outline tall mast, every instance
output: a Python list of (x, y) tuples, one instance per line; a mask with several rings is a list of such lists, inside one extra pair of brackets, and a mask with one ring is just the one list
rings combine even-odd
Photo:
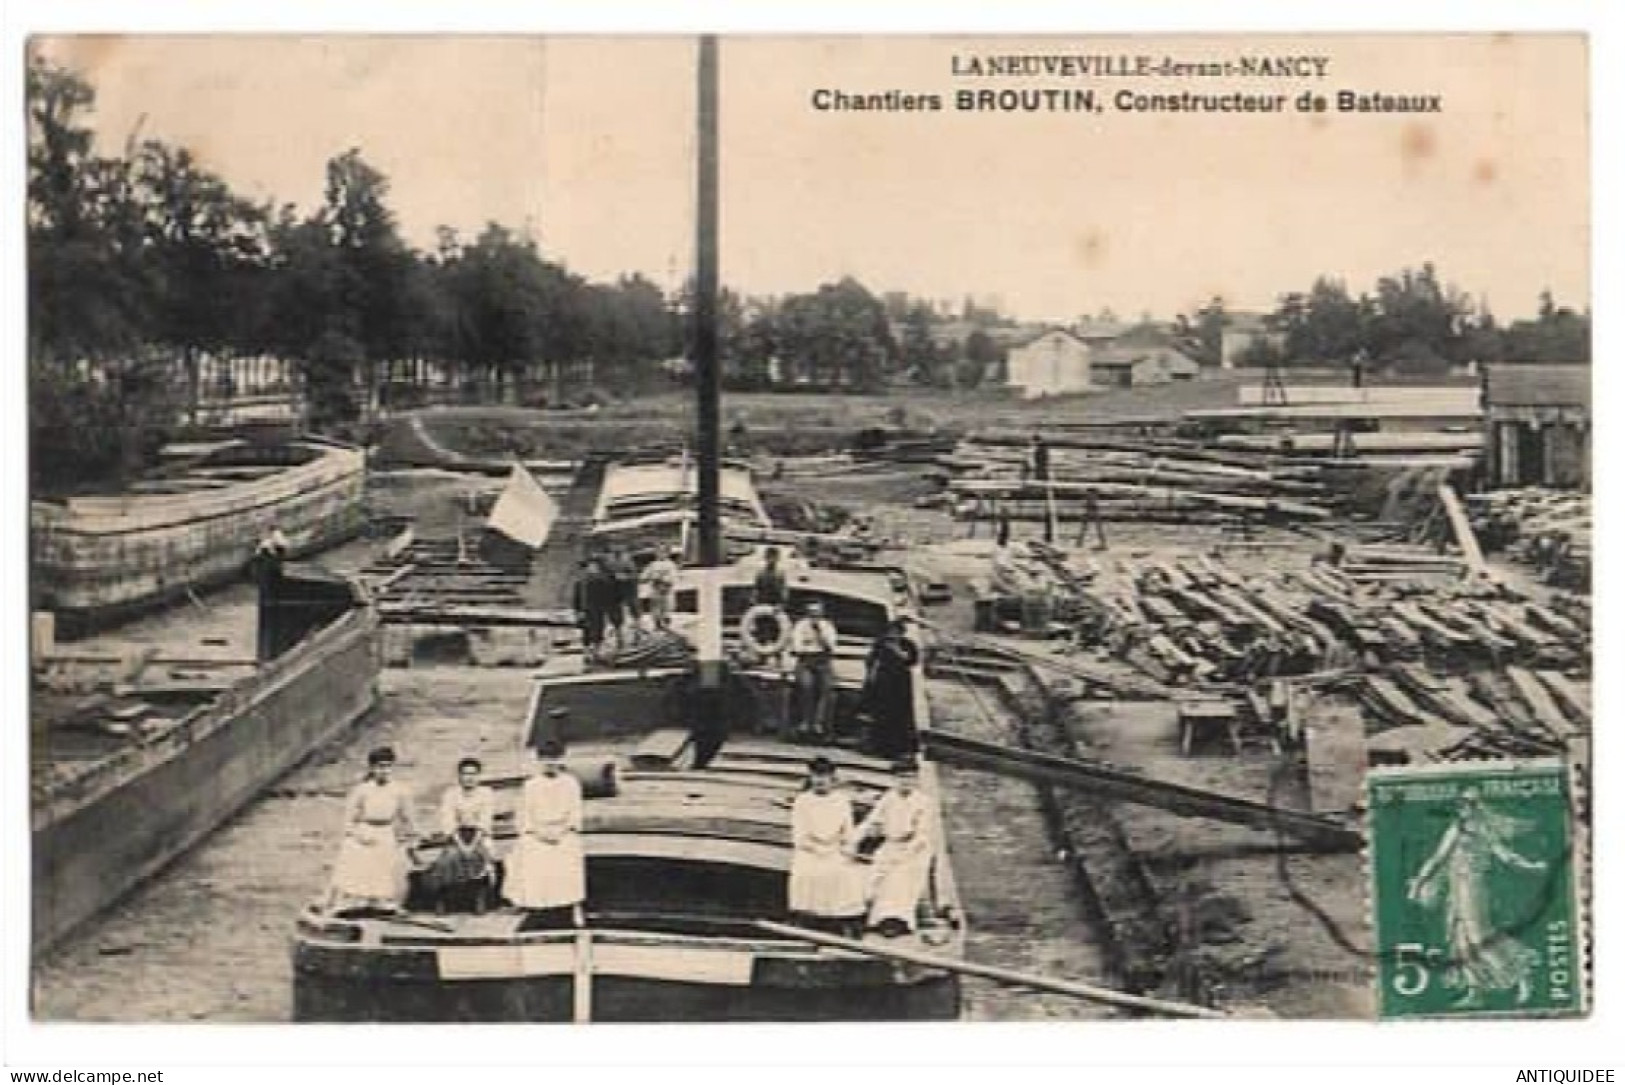
[(718, 74), (717, 41), (713, 34), (700, 38), (698, 59), (697, 236), (695, 299), (693, 312), (695, 377), (698, 399), (698, 563), (705, 567), (721, 566), (723, 555), (720, 509), (720, 377), (718, 355)]

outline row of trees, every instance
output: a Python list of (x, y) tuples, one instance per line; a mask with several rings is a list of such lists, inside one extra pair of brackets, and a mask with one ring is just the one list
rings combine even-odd
[(96, 100), (92, 86), (72, 72), (33, 56), (27, 70), (29, 341), (35, 481), (48, 484), (116, 475), (141, 461), (143, 448), (161, 441), (197, 402), (199, 363), (204, 356), (275, 356), (292, 361), (305, 385), (317, 425), (354, 418), (359, 403), (405, 360), (431, 359), (461, 380), (503, 386), (588, 362), (598, 378), (645, 377), (682, 349), (679, 318), (658, 286), (637, 275), (595, 284), (546, 259), (531, 239), (494, 223), (470, 243), (442, 228), (434, 253), (417, 252), (404, 241), (389, 202), (389, 180), (353, 149), (328, 161), (323, 202), (311, 212), (245, 199), (187, 150), (156, 139), (128, 139), (118, 155), (100, 152), (89, 119)]
[[(353, 148), (327, 162), (322, 203), (311, 211), (245, 198), (184, 147), (132, 136), (115, 155), (100, 149), (92, 124), (95, 90), (77, 74), (33, 55), (27, 70), (29, 339), (34, 481), (52, 487), (118, 476), (135, 467), (198, 408), (203, 359), (270, 356), (291, 362), (317, 427), (352, 420), (367, 400), (412, 398), (412, 382), (434, 373), (475, 395), (533, 402), (582, 394), (585, 379), (622, 391), (667, 379), (663, 364), (684, 353), (684, 293), (672, 299), (639, 274), (592, 283), (546, 257), (527, 234), (493, 223), (471, 241), (442, 226), (429, 253), (407, 244), (390, 204), (390, 180)], [(721, 304), (723, 364), (732, 387), (873, 390), (904, 365), (934, 383), (961, 384), (981, 373), (991, 355), (988, 342), (939, 346), (927, 336), (898, 345), (883, 302), (848, 277), (804, 294), (757, 300), (726, 291)]]
[[(1382, 369), (1426, 373), (1469, 362), (1589, 363), (1591, 348), (1590, 315), (1557, 305), (1549, 291), (1540, 296), (1537, 317), (1500, 325), (1486, 304), (1478, 304), (1454, 286), (1442, 282), (1431, 263), (1416, 269), (1406, 269), (1378, 279), (1372, 291), (1353, 296), (1341, 279), (1320, 276), (1307, 291), (1287, 293), (1264, 321), (1274, 337), (1255, 341), (1237, 360), (1244, 365), (1295, 364), (1360, 364)], [(1192, 354), (1205, 364), (1219, 363), (1223, 331), (1231, 322), (1221, 299), (1215, 299), (1189, 316), (1181, 317), (1179, 331)]]

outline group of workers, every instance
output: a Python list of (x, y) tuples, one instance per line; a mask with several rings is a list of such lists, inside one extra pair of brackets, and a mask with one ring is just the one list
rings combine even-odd
[(637, 641), (645, 631), (643, 598), (647, 598), (648, 626), (657, 631), (669, 630), (680, 549), (675, 547), (649, 561), (640, 571), (624, 547), (615, 547), (603, 552), (595, 552), (582, 559), (572, 601), (578, 616), (584, 643), (589, 652), (598, 653), (611, 639), (616, 647), (625, 649)]
[[(889, 621), (885, 630), (873, 641), (866, 660), (865, 679), (858, 714), (868, 720), (865, 739), (870, 752), (893, 759), (915, 752), (917, 744), (913, 705), (913, 670), (920, 660), (919, 648), (908, 635), (909, 618), (901, 616)], [(785, 639), (792, 666), (792, 701), (789, 724), (790, 735), (798, 740), (818, 744), (834, 742), (836, 689), (834, 662), (839, 635), (820, 600), (813, 598), (802, 603)], [(754, 584), (754, 604), (769, 608), (782, 617), (789, 609), (788, 585), (776, 548), (768, 548)]]
[(417, 867), (421, 889), (439, 910), (482, 912), (503, 901), (538, 914), (539, 924), (579, 925), (585, 893), (585, 859), (580, 840), (583, 793), (578, 779), (564, 768), (562, 745), (550, 741), (538, 748), (539, 771), (525, 781), (514, 813), (517, 838), (504, 863), (498, 860), (492, 845), (496, 804), (492, 790), (481, 781), (483, 766), (476, 757), (464, 757), (457, 766), (458, 781), (443, 792), (438, 816), (438, 852), (427, 862), (419, 861), (421, 839), (407, 788), (393, 780), (394, 750), (384, 746), (369, 753), (367, 777), (351, 791), (346, 802), (344, 838), (331, 876), (327, 908), (396, 911), (409, 896), (410, 876)]
[[(410, 791), (392, 777), (397, 756), (386, 746), (369, 753), (367, 777), (350, 792), (345, 806), (345, 834), (332, 874), (326, 905), (329, 910), (397, 912), (408, 897), (409, 878), (415, 866), (436, 911), (482, 912), (503, 902), (534, 914), (534, 926), (582, 926), (586, 889), (582, 786), (564, 764), (562, 745), (551, 741), (538, 748), (539, 771), (525, 780), (513, 815), (517, 837), (503, 863), (493, 848), (495, 805), (493, 790), (482, 782), (480, 760), (465, 756), (457, 766), (458, 781), (443, 792), (439, 808), (439, 850), (430, 861), (422, 862)], [(917, 907), (929, 884), (935, 830), (931, 804), (919, 790), (919, 768), (911, 757), (894, 764), (894, 783), (859, 824), (848, 796), (836, 787), (835, 766), (822, 756), (810, 763), (808, 785), (791, 806), (792, 855), (787, 904), (792, 916), (813, 927), (855, 937), (869, 928), (889, 937), (915, 930)], [(872, 853), (862, 851), (867, 841), (879, 841)]]
[[(850, 798), (837, 788), (835, 765), (825, 757), (817, 757), (810, 763), (808, 788), (796, 798), (791, 811), (792, 858), (789, 882), (789, 911), (803, 925), (855, 938), (867, 928), (892, 938), (915, 930), (918, 906), (928, 887), (934, 853), (934, 821), (931, 803), (919, 788), (919, 767), (913, 759), (899, 760), (894, 767), (894, 782), (861, 822), (856, 822)], [(863, 845), (872, 839), (880, 842), (872, 853), (864, 854)]]

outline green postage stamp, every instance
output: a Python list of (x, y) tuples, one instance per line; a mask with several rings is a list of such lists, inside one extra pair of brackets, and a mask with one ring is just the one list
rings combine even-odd
[(1557, 760), (1532, 762), (1466, 762), (1420, 768), (1373, 770), (1368, 778), (1372, 885), (1381, 1017), (1499, 1016), (1579, 1015), (1585, 1011), (1586, 978), (1578, 894), (1569, 770)]

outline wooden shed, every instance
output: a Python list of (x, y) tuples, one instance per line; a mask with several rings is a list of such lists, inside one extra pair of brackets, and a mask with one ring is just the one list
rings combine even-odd
[(1541, 486), (1589, 489), (1591, 482), (1591, 366), (1585, 365), (1527, 364), (1497, 364), (1485, 366), (1483, 377), (1486, 482), (1492, 487)]

